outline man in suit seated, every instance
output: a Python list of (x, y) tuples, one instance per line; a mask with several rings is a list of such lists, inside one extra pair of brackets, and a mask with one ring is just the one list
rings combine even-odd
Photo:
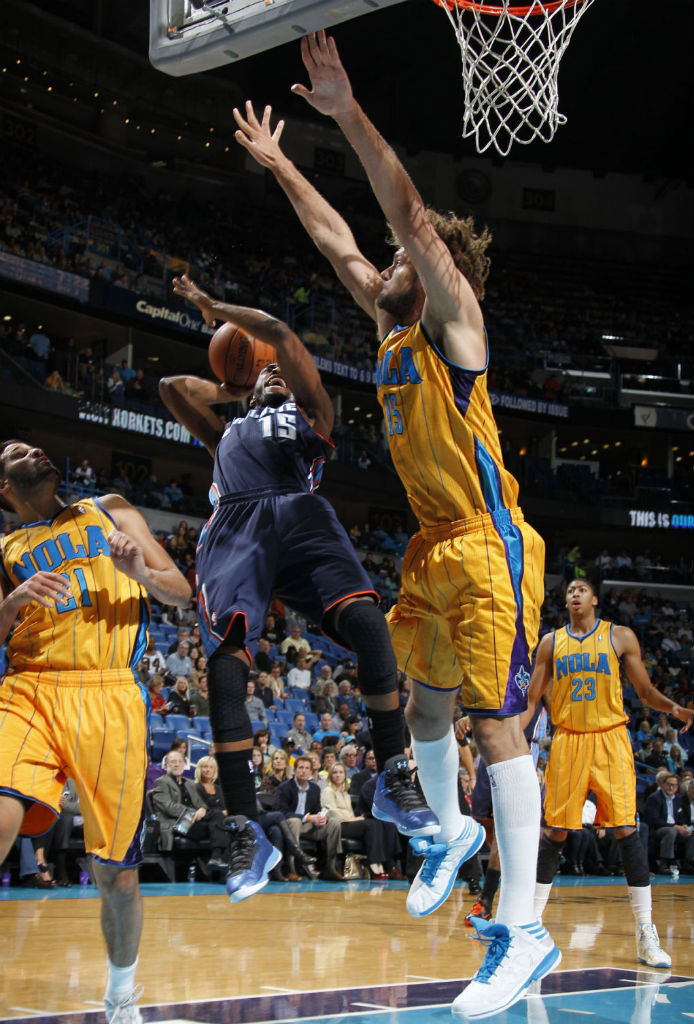
[(675, 857), (675, 844), (677, 840), (689, 838), (689, 830), (688, 813), (683, 800), (678, 791), (679, 785), (678, 776), (669, 772), (659, 779), (659, 788), (647, 798), (644, 813), (644, 818), (649, 827), (653, 852), (656, 857), (656, 873), (678, 876), (679, 871)]
[(310, 757), (301, 755), (296, 758), (294, 766), (294, 777), (280, 784), (276, 792), (275, 810), (282, 813), (297, 843), (302, 837), (312, 839), (324, 847), (324, 868), (320, 878), (325, 880), (342, 881), (343, 877), (336, 867), (336, 855), (341, 852), (341, 832), (339, 820), (330, 817), (321, 809), (321, 791), (319, 786), (311, 780), (312, 764)]

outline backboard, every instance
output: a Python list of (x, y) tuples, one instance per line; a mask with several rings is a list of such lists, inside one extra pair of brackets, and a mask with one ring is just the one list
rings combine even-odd
[(173, 76), (187, 75), (225, 65), (301, 37), (309, 33), (403, 1), (401, 0), (150, 0), (150, 26), (149, 59), (156, 68)]

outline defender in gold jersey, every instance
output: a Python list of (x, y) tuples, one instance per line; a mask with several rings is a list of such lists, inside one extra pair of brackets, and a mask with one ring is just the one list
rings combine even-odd
[(457, 797), (458, 751), (452, 724), (454, 702), (462, 683), (463, 701), (472, 719), (475, 739), (489, 769), (503, 884), (495, 925), (477, 920), (478, 932), (490, 941), (490, 950), (479, 973), (452, 1005), (454, 1014), (470, 1019), (490, 1016), (515, 1004), (530, 984), (558, 964), (561, 954), (533, 914), (532, 885), (540, 822), (540, 795), (533, 763), (518, 720), (524, 709), (544, 590), (544, 544), (525, 521), (517, 503), (518, 486), (504, 466), (486, 382), (488, 347), (480, 303), (489, 269), (489, 231), (475, 232), (472, 220), (428, 210), (399, 160), (357, 104), (333, 40), (321, 32), (302, 40), (302, 56), (311, 84), (292, 87), (317, 110), (334, 118), (359, 157), (390, 226), (396, 249), (391, 267), (380, 273), (359, 250), (349, 227), (284, 155), (279, 145), (282, 122), (273, 131), (269, 106), (259, 122), (249, 101), (243, 115), (236, 109), (237, 139), (260, 164), (269, 168), (291, 201), (304, 227), (359, 305), (375, 320), (380, 340), (377, 381), (392, 457), (420, 526), (405, 554), (400, 599), (389, 615), (391, 637), (400, 668), (415, 680), (406, 712), (421, 786), (441, 826), (435, 841), (420, 839), (416, 850), (425, 858), (406, 900), (414, 917), (431, 913), (449, 896), (461, 863), (474, 853), (485, 837), (480, 825), (460, 814)]
[(569, 584), (566, 595), (570, 624), (545, 636), (539, 645), (528, 696), (528, 710), (521, 720), (529, 720), (541, 698), (549, 709), (555, 730), (545, 776), (545, 819), (547, 827), (541, 841), (538, 860), (535, 908), (540, 917), (545, 909), (568, 830), (581, 830), (583, 806), (591, 790), (597, 797), (596, 824), (613, 829), (623, 863), (636, 924), (637, 953), (639, 961), (653, 967), (670, 967), (670, 956), (660, 948), (657, 932), (651, 920), (651, 893), (647, 857), (636, 830), (636, 784), (634, 762), (622, 697), (621, 665), (641, 700), (656, 710), (665, 711), (691, 726), (694, 713), (677, 705), (652, 685), (642, 661), (638, 641), (631, 629), (595, 617), (598, 599), (591, 582), (578, 578)]
[(134, 1024), (142, 1019), (134, 1004), (134, 974), (143, 914), (137, 879), (148, 742), (149, 698), (133, 671), (146, 647), (149, 611), (146, 590), (164, 603), (186, 605), (191, 589), (166, 552), (157, 544), (140, 514), (119, 495), (113, 494), (65, 505), (58, 497), (59, 472), (41, 449), (13, 439), (0, 444), (0, 496), (14, 509), (23, 523), (0, 542), (0, 644), (7, 639), (8, 669), (0, 681), (0, 864), (19, 833), (37, 836), (47, 831), (60, 813), (60, 800), (66, 778), (72, 778), (78, 791), (86, 845), (102, 898), (102, 923), (110, 960), (105, 1003), (108, 1021), (127, 1008)]

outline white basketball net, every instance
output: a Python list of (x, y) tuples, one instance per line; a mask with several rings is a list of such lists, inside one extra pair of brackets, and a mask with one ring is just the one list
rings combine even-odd
[(558, 76), (559, 64), (579, 19), (595, 0), (562, 0), (546, 3), (530, 0), (524, 9), (508, 0), (473, 4), (469, 7), (458, 6), (451, 0), (453, 10), (442, 0), (441, 4), (455, 30), (461, 52), (464, 90), (464, 113), (463, 138), (475, 136), (477, 152), (482, 153), (492, 145), (501, 155), (507, 155), (514, 141), (526, 144), (538, 139), (549, 143), (557, 128), (567, 120), (558, 110)]

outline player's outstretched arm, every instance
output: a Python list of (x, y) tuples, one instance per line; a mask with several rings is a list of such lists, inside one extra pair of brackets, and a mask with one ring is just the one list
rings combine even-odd
[[(252, 335), (275, 348), (282, 376), (298, 403), (312, 420), (316, 430), (325, 438), (330, 435), (334, 418), (334, 412), (330, 398), (323, 387), (321, 379), (312, 357), (299, 338), (284, 322), (260, 310), (221, 302), (213, 299), (185, 275), (180, 278), (174, 278), (174, 291), (198, 305), (208, 323), (214, 324), (218, 319), (238, 325)], [(160, 385), (161, 398), (179, 420), (179, 415), (168, 403)], [(180, 420), (197, 436), (187, 422)]]
[(426, 294), (422, 320), (435, 340), (441, 343), (447, 356), (454, 361), (471, 369), (483, 369), (487, 358), (481, 310), (470, 285), (458, 270), (447, 247), (429, 222), (422, 199), (397, 155), (378, 132), (354, 98), (349, 80), (341, 62), (334, 39), (321, 31), (301, 40), (302, 57), (311, 81), (311, 89), (303, 85), (294, 85), (291, 90), (304, 98), (320, 112), (333, 117), (356, 152), (365, 169), (376, 197), (390, 225), (414, 265)]
[(523, 730), (528, 726), (536, 710), (540, 700), (543, 699), (549, 711), (551, 709), (552, 654), (553, 646), (553, 632), (544, 636), (538, 645), (535, 662), (528, 690), (528, 706), (526, 711), (520, 714), (520, 725)]
[(224, 428), (223, 420), (213, 410), (211, 406), (229, 402), (230, 398), (224, 390), (223, 385), (190, 375), (161, 378), (159, 382), (159, 393), (163, 402), (176, 419), (180, 423), (205, 446), (213, 458)]
[(280, 120), (273, 131), (271, 127), (272, 108), (268, 105), (264, 109), (262, 120), (258, 120), (251, 102), (247, 101), (245, 107), (245, 118), (236, 107), (233, 112), (239, 128), (235, 134), (236, 141), (245, 148), (258, 163), (271, 171), (289, 199), (300, 221), (316, 246), (331, 264), (337, 275), (354, 299), (371, 318), (376, 320), (375, 302), (383, 283), (378, 271), (361, 252), (348, 225), (340, 215), (308, 181), (282, 151), (278, 143), (285, 123)]
[(652, 684), (642, 660), (638, 639), (632, 630), (624, 626), (613, 626), (613, 640), (616, 652), (622, 658), (625, 671), (641, 700), (655, 710), (668, 713), (685, 723), (680, 731), (684, 732), (691, 728), (694, 717), (694, 711), (684, 708), (662, 693)]
[(165, 604), (185, 606), (190, 599), (192, 591), (188, 582), (168, 554), (156, 541), (142, 515), (120, 495), (110, 493), (99, 500), (115, 521), (116, 527), (108, 536), (111, 559), (119, 570), (142, 585), (155, 598)]

